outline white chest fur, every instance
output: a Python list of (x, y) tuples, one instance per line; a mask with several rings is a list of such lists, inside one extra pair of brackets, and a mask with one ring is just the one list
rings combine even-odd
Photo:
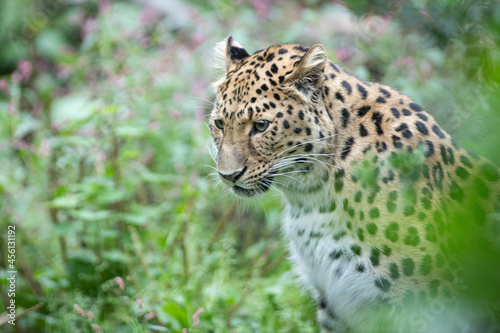
[(291, 258), (296, 272), (303, 283), (316, 297), (325, 299), (332, 311), (339, 317), (349, 321), (356, 318), (361, 307), (365, 307), (380, 301), (380, 292), (374, 286), (374, 282), (377, 277), (376, 272), (372, 266), (369, 259), (356, 255), (351, 248), (361, 245), (355, 233), (346, 226), (349, 217), (342, 209), (340, 201), (333, 201), (326, 203), (312, 198), (310, 206), (303, 206), (299, 208), (290, 203), (286, 206), (284, 221), (284, 231), (289, 241)]

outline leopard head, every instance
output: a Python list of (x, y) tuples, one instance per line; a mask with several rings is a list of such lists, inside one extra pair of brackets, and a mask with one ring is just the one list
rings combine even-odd
[(300, 190), (300, 186), (309, 186), (316, 181), (313, 170), (321, 168), (319, 156), (325, 152), (331, 134), (323, 126), (328, 117), (321, 96), (325, 67), (327, 63), (327, 55), (323, 45), (314, 45), (310, 50), (295, 44), (277, 45), (251, 55), (230, 36), (216, 47), (224, 72), (223, 77), (214, 83), (216, 97), (210, 117), (209, 127), (217, 150), (217, 171), (223, 183), (230, 187), (238, 196), (251, 197), (269, 190), (272, 185), (286, 189)]

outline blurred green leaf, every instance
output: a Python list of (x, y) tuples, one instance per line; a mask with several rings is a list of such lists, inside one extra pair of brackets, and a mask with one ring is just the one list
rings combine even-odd
[(65, 209), (74, 208), (79, 204), (80, 200), (81, 199), (79, 195), (72, 194), (68, 194), (60, 197), (58, 197), (53, 200), (49, 203), (49, 207), (54, 208), (61, 208)]
[(59, 58), (63, 46), (68, 45), (61, 31), (56, 30), (52, 29), (47, 29), (42, 32), (36, 39), (36, 46), (41, 55), (51, 60), (55, 60)]
[(107, 210), (96, 211), (92, 211), (84, 209), (81, 209), (77, 210), (72, 210), (70, 211), (70, 215), (78, 219), (86, 221), (97, 221), (106, 219), (111, 215), (111, 211)]
[(170, 330), (162, 326), (156, 325), (148, 325), (148, 328), (152, 330), (152, 331), (163, 332), (171, 332)]
[(142, 127), (136, 126), (121, 126), (116, 128), (116, 132), (119, 137), (127, 137), (131, 138), (143, 136), (145, 133), (146, 135), (146, 129)]
[(188, 327), (190, 326), (186, 310), (182, 308), (178, 305), (174, 303), (169, 303), (162, 307), (163, 311), (178, 321), (181, 327)]
[(116, 214), (116, 217), (130, 224), (139, 226), (146, 225), (149, 221), (148, 217), (147, 215), (143, 215), (127, 213), (125, 214)]
[(103, 254), (103, 258), (110, 261), (120, 263), (126, 263), (128, 260), (127, 255), (122, 251), (116, 250), (118, 249), (114, 249), (112, 250), (104, 251)]
[(40, 122), (36, 119), (30, 116), (25, 116), (17, 126), (14, 133), (14, 138), (18, 139), (22, 139), (24, 138), (31, 133), (39, 129), (40, 127)]
[(53, 121), (60, 125), (69, 126), (79, 122), (84, 121), (90, 117), (94, 112), (95, 103), (91, 102), (88, 98), (82, 95), (69, 95), (58, 99), (53, 102), (52, 111), (52, 121)]
[(55, 234), (59, 236), (64, 236), (68, 234), (73, 231), (74, 227), (68, 222), (64, 223), (59, 223), (54, 225), (53, 228)]

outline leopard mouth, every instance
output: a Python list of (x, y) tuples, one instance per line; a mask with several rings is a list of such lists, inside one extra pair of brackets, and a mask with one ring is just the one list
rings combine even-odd
[(236, 185), (233, 186), (232, 189), (234, 193), (242, 197), (253, 197), (257, 195), (262, 194), (266, 192), (271, 188), (272, 180), (273, 176), (269, 176), (262, 179), (255, 188), (244, 188), (240, 186)]
[(239, 196), (244, 197), (252, 197), (259, 193), (257, 189), (249, 189), (234, 185), (232, 188), (233, 192)]

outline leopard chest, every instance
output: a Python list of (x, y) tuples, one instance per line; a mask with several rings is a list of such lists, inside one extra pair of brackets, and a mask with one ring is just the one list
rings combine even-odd
[(301, 206), (294, 205), (289, 203), (286, 207), (284, 221), (284, 231), (289, 243), (290, 257), (296, 272), (304, 285), (312, 291), (316, 297), (326, 299), (334, 312), (343, 317), (353, 316), (360, 308), (379, 301), (382, 294), (379, 289), (375, 287), (375, 281), (379, 275), (368, 257), (363, 256), (357, 235), (348, 226), (349, 214), (340, 207), (342, 203), (340, 199), (331, 199), (327, 202), (312, 198), (309, 203)]

